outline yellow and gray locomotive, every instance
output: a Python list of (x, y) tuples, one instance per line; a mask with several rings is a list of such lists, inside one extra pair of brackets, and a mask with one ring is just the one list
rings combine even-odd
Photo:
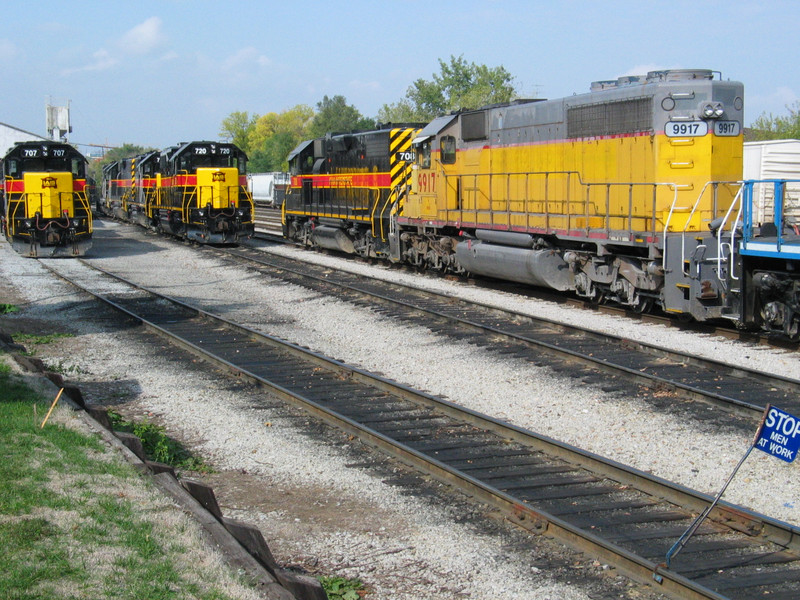
[(31, 257), (82, 256), (92, 245), (92, 217), (87, 191), (86, 160), (80, 152), (69, 144), (59, 142), (37, 141), (18, 143), (8, 151), (2, 161), (3, 184), (2, 223), (4, 234), (18, 253)]
[(395, 258), (425, 262), (434, 247), (437, 259), (457, 269), (575, 293), (598, 302), (610, 301), (642, 311), (656, 304), (668, 312), (704, 320), (738, 313), (738, 303), (716, 261), (709, 260), (731, 250), (718, 244), (708, 225), (727, 212), (736, 195), (736, 183), (742, 178), (743, 85), (737, 82), (723, 81), (707, 70), (674, 70), (593, 83), (591, 92), (556, 100), (521, 102), (441, 117), (428, 125), (414, 141), (417, 160), (412, 188), (397, 227), (405, 233)]

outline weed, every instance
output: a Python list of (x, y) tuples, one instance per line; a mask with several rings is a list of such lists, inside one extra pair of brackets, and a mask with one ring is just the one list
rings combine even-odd
[(75, 337), (74, 335), (69, 333), (54, 333), (43, 335), (31, 334), (17, 333), (12, 335), (15, 342), (24, 344), (26, 343), (36, 345), (48, 344), (58, 339)]
[(149, 459), (167, 464), (177, 468), (206, 473), (211, 472), (211, 468), (200, 458), (192, 455), (182, 444), (166, 435), (164, 428), (146, 421), (140, 422), (128, 421), (114, 411), (109, 411), (108, 415), (112, 425), (115, 430), (131, 433), (139, 437), (142, 442), (145, 452)]
[(67, 365), (64, 360), (60, 360), (57, 364), (53, 365), (48, 365), (47, 368), (50, 371), (58, 373), (65, 375), (70, 374), (88, 374), (88, 371), (79, 366), (73, 365)]
[(357, 579), (348, 579), (340, 577), (330, 577), (320, 576), (319, 580), (325, 590), (329, 600), (360, 600), (362, 597), (358, 590), (363, 590), (363, 583)]
[(18, 307), (12, 304), (0, 303), (0, 315), (14, 313), (19, 311)]

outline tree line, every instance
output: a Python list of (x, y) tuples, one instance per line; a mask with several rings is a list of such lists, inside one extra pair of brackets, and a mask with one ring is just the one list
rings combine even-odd
[(235, 111), (223, 120), (219, 133), (221, 138), (234, 143), (248, 153), (250, 172), (284, 171), (288, 169), (287, 155), (302, 140), (321, 137), (330, 132), (341, 133), (375, 128), (378, 123), (393, 123), (428, 122), (437, 116), (452, 110), (477, 108), (488, 104), (511, 101), (517, 93), (511, 74), (503, 67), (491, 67), (468, 62), (462, 57), (451, 56), (448, 62), (439, 59), (440, 71), (429, 80), (421, 78), (413, 82), (402, 99), (395, 103), (382, 106), (375, 118), (366, 117), (354, 106), (348, 104), (344, 95), (325, 96), (314, 108), (300, 104), (279, 113), (273, 112), (261, 115)]

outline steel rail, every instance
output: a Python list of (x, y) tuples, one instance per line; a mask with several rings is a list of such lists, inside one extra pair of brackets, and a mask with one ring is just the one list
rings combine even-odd
[[(455, 322), (464, 327), (490, 338), (511, 340), (534, 347), (567, 360), (581, 363), (612, 374), (622, 374), (651, 388), (670, 391), (687, 399), (709, 402), (756, 421), (761, 418), (766, 402), (758, 403), (717, 391), (715, 377), (721, 376), (735, 378), (749, 386), (757, 382), (767, 390), (774, 387), (800, 398), (800, 380), (765, 373), (711, 359), (704, 358), (613, 335), (583, 329), (550, 319), (532, 316), (410, 285), (383, 281), (370, 281), (368, 286), (361, 282), (337, 281), (330, 276), (331, 267), (325, 267), (326, 275), (314, 275), (308, 262), (297, 268), (288, 265), (292, 260), (281, 257), (262, 258), (253, 256), (251, 251), (234, 248), (210, 248), (215, 252), (221, 252), (328, 286), (334, 286), (410, 310), (430, 315), (447, 322)], [(456, 304), (465, 312), (479, 310), (485, 313), (496, 315), (507, 323), (525, 324), (547, 328), (559, 333), (566, 339), (574, 340), (581, 336), (596, 343), (618, 347), (668, 361), (676, 366), (689, 365), (708, 372), (708, 383), (691, 385), (660, 375), (656, 370), (650, 371), (617, 363), (617, 354), (611, 353), (604, 356), (570, 348), (566, 342), (560, 343), (516, 332), (507, 325), (495, 326), (454, 314)], [(436, 306), (424, 305), (410, 300), (409, 292), (437, 299), (438, 306), (448, 305), (452, 310), (447, 313)], [(379, 286), (385, 289), (398, 291), (397, 296), (367, 288)], [(363, 278), (348, 271), (340, 271), (352, 279)], [(766, 391), (755, 394), (761, 399), (768, 397)]]

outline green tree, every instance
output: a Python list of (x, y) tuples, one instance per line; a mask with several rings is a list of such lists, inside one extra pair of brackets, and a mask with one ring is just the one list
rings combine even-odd
[(255, 122), (251, 136), (251, 143), (248, 149), (250, 164), (249, 171), (254, 172), (264, 172), (284, 170), (288, 169), (287, 157), (290, 151), (301, 141), (309, 136), (308, 132), (309, 126), (314, 116), (314, 111), (308, 105), (298, 105), (280, 113), (268, 113), (257, 118)]
[(759, 141), (779, 139), (800, 139), (800, 100), (792, 106), (786, 106), (789, 112), (789, 116), (780, 116), (776, 117), (771, 114), (767, 116), (765, 112), (754, 121), (749, 131), (746, 136), (748, 141)]
[(246, 151), (249, 147), (250, 137), (257, 119), (259, 115), (249, 115), (248, 112), (235, 111), (224, 119), (220, 127), (219, 136), (223, 139), (231, 142), (241, 149)]
[(397, 103), (384, 105), (379, 111), (378, 118), (382, 122), (427, 121), (449, 111), (463, 109), (474, 109), (485, 105), (510, 101), (517, 93), (510, 73), (502, 66), (492, 68), (467, 62), (462, 56), (451, 56), (449, 63), (439, 59), (440, 72), (432, 75), (432, 80), (418, 79), (407, 89), (406, 96)]
[(374, 128), (376, 124), (374, 119), (363, 117), (355, 107), (347, 104), (346, 97), (339, 95), (330, 98), (325, 94), (322, 101), (317, 104), (317, 111), (311, 123), (309, 130), (311, 137), (321, 137), (328, 133), (341, 133)]

